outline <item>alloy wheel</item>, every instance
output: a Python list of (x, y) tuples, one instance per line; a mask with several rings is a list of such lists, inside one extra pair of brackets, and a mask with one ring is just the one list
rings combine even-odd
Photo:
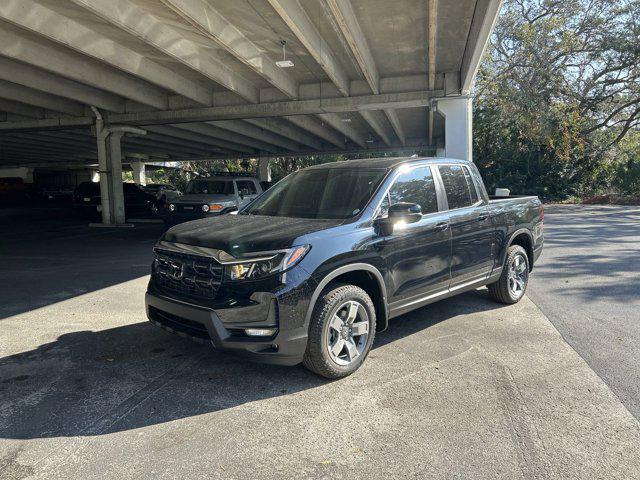
[(526, 260), (522, 254), (516, 254), (509, 265), (508, 278), (508, 284), (510, 293), (514, 298), (518, 298), (524, 294), (528, 278), (528, 270)]
[(327, 338), (327, 346), (329, 354), (332, 359), (336, 364), (344, 366), (348, 365), (358, 358), (364, 352), (369, 335), (369, 317), (365, 308), (362, 304), (354, 300), (350, 300), (340, 306), (329, 322)]

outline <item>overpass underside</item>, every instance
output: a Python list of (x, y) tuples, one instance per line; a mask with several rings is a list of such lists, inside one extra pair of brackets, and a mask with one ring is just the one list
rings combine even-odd
[(430, 151), (461, 159), (471, 157), (471, 101), (468, 94), (488, 37), (502, 1), (498, 0), (6, 0), (0, 3), (0, 167), (97, 166), (107, 179), (120, 172), (123, 163), (140, 167), (145, 162), (240, 158), (258, 158), (350, 152), (405, 152)]

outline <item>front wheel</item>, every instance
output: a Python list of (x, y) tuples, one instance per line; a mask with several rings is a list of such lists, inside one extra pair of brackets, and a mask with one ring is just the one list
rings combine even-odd
[(508, 250), (506, 259), (501, 276), (495, 283), (488, 285), (489, 292), (492, 298), (501, 303), (510, 304), (514, 304), (521, 300), (525, 293), (528, 284), (529, 272), (529, 262), (528, 257), (524, 249), (518, 245), (511, 245)]
[(353, 285), (340, 285), (326, 291), (317, 302), (310, 324), (307, 348), (303, 360), (305, 367), (317, 374), (327, 378), (334, 379), (345, 377), (351, 374), (361, 366), (370, 350), (375, 336), (376, 321), (375, 308), (368, 294), (360, 288)]

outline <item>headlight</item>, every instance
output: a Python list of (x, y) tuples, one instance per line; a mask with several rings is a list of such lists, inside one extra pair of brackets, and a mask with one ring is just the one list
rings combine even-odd
[(305, 255), (310, 249), (310, 245), (304, 245), (285, 250), (258, 253), (245, 255), (245, 257), (253, 257), (225, 263), (225, 279), (230, 281), (253, 280), (263, 278), (272, 274), (283, 272), (295, 266)]
[(168, 211), (174, 212), (176, 210), (176, 206), (173, 204), (169, 204), (168, 209), (170, 210)]
[(208, 204), (207, 206), (206, 204), (202, 206), (202, 211), (206, 213), (207, 212), (211, 209), (210, 208)]

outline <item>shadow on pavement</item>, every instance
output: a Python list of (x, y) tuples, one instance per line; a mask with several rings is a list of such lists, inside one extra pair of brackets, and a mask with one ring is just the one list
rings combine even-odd
[[(101, 435), (153, 425), (230, 408), (252, 401), (285, 395), (321, 386), (329, 382), (299, 367), (289, 367), (255, 364), (169, 334), (145, 322), (95, 332), (83, 331), (62, 335), (55, 341), (26, 352), (0, 359), (0, 438), (21, 439)], [(374, 348), (379, 348), (461, 314), (495, 309), (502, 307), (489, 299), (485, 289), (441, 302), (437, 308), (424, 308), (393, 320), (389, 329), (377, 335)]]
[[(551, 206), (546, 209), (547, 213), (554, 214), (545, 225), (545, 246), (542, 260), (535, 270), (537, 281), (547, 279), (555, 282), (561, 277), (565, 283), (555, 292), (564, 295), (578, 295), (586, 301), (605, 299), (623, 301), (640, 296), (640, 282), (628, 280), (640, 271), (640, 257), (638, 253), (638, 243), (640, 239), (640, 209), (633, 208), (597, 207), (580, 206), (580, 209), (566, 208), (572, 206), (555, 207)], [(598, 278), (597, 282), (589, 281), (594, 278)]]
[(132, 228), (90, 228), (85, 220), (79, 218), (65, 208), (43, 208), (39, 209), (0, 209), (0, 283), (2, 290), (2, 300), (0, 304), (0, 320), (15, 315), (147, 275), (150, 271), (153, 245), (164, 229), (164, 225), (152, 224), (142, 224)]

